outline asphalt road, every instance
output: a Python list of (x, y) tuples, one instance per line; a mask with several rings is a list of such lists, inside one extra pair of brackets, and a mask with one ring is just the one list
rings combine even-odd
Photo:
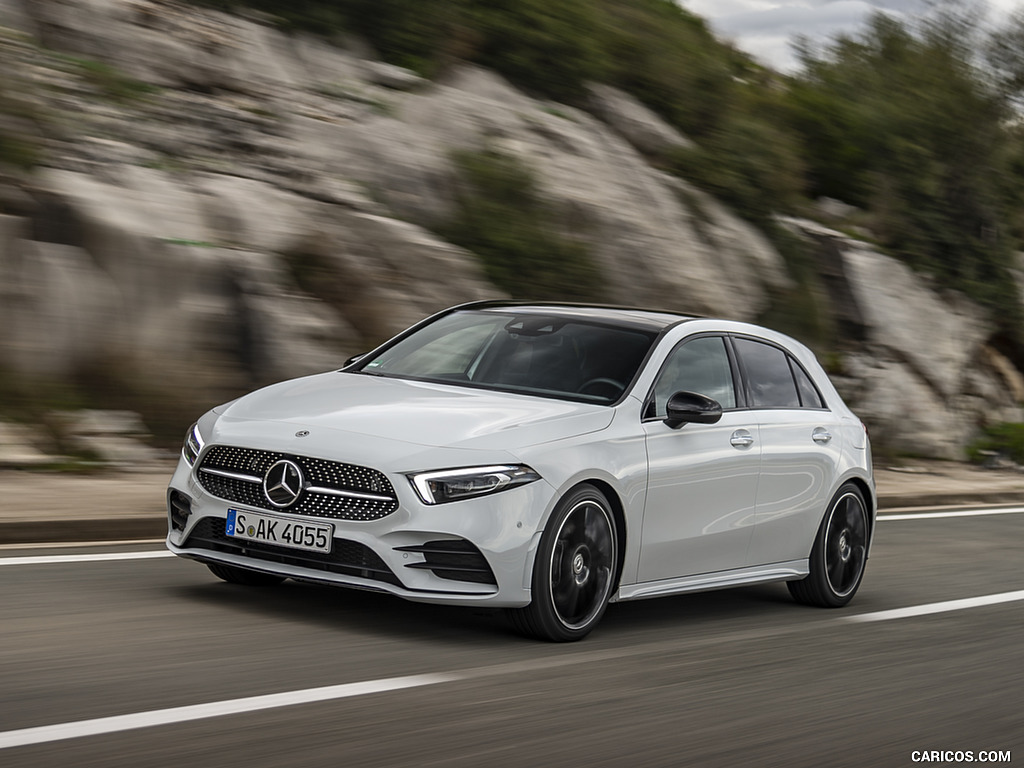
[[(850, 607), (837, 611), (799, 607), (781, 584), (611, 606), (601, 626), (583, 643), (553, 646), (514, 636), (501, 613), (411, 604), (384, 596), (291, 583), (263, 591), (221, 583), (198, 564), (160, 555), (160, 544), (0, 550), (0, 766), (20, 766), (274, 766), (630, 766), (911, 766), (941, 750), (940, 758), (1024, 762), (1024, 572), (1021, 568), (1024, 513), (882, 521), (863, 587)], [(145, 559), (37, 561), (39, 557), (156, 552)], [(998, 602), (935, 604), (995, 595)], [(930, 605), (925, 616), (898, 610)]]

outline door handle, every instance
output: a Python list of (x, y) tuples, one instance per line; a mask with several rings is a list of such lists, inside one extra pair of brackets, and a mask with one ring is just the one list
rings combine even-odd
[(731, 437), (730, 440), (731, 445), (738, 448), (745, 448), (751, 446), (754, 442), (754, 437), (746, 430), (742, 429), (734, 432)]
[(832, 438), (832, 434), (825, 428), (817, 427), (812, 433), (812, 438), (815, 442), (823, 445), (829, 443)]

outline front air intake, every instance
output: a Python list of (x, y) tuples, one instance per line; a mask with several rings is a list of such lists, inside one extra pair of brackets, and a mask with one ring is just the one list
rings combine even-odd
[(482, 553), (471, 542), (460, 539), (431, 541), (421, 545), (396, 548), (396, 551), (421, 553), (424, 558), (423, 562), (406, 564), (408, 568), (432, 571), (435, 576), (443, 579), (481, 584), (497, 585), (493, 572)]

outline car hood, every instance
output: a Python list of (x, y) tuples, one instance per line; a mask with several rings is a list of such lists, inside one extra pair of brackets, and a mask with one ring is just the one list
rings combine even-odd
[(304, 429), (326, 429), (419, 445), (507, 451), (605, 429), (610, 424), (614, 411), (611, 407), (447, 385), (339, 372), (332, 372), (284, 382), (256, 391), (217, 409), (221, 428), (231, 432), (230, 424), (244, 422), (278, 422)]

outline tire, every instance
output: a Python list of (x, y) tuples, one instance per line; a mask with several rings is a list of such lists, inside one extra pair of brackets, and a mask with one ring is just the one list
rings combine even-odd
[(855, 485), (849, 483), (842, 486), (832, 500), (818, 530), (809, 560), (809, 575), (802, 580), (786, 582), (790, 592), (797, 602), (808, 605), (832, 608), (843, 607), (851, 601), (859, 587), (863, 577), (866, 563), (869, 526), (867, 507), (861, 492)]
[(267, 587), (277, 585), (284, 581), (286, 577), (241, 568), (218, 563), (206, 563), (209, 570), (217, 577), (229, 583), (258, 587)]
[(540, 639), (557, 642), (577, 641), (585, 637), (601, 620), (614, 589), (618, 554), (616, 527), (610, 505), (605, 496), (592, 485), (582, 484), (574, 489), (559, 502), (542, 536), (534, 565), (532, 583), (532, 602), (527, 607), (508, 611), (513, 624), (523, 634)]

